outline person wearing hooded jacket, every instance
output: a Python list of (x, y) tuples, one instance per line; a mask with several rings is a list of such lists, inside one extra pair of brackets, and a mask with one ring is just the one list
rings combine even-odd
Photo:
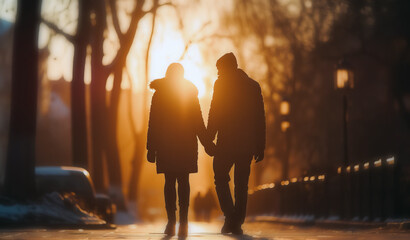
[(215, 146), (207, 134), (202, 115), (198, 97), (198, 90), (192, 83), (184, 78), (184, 70), (182, 65), (178, 63), (172, 63), (167, 70), (165, 78), (155, 80), (151, 82), (150, 87), (155, 90), (152, 100), (149, 118), (149, 122), (147, 138), (147, 158), (149, 162), (156, 163), (157, 173), (163, 173), (165, 176), (165, 181), (164, 192), (168, 222), (164, 233), (170, 236), (175, 235), (176, 215), (176, 184), (178, 181), (178, 189), (180, 216), (179, 215), (180, 222), (178, 235), (184, 237), (188, 235), (188, 213), (190, 189), (189, 182), (189, 174), (198, 172), (197, 160), (198, 158), (198, 149), (197, 136), (205, 148), (208, 154), (212, 153)]
[[(245, 221), (248, 189), (248, 183), (250, 172), (250, 166), (253, 158), (258, 162), (264, 159), (265, 139), (265, 116), (264, 105), (260, 85), (246, 74), (243, 70), (238, 68), (237, 62), (233, 53), (227, 53), (218, 60), (216, 64), (218, 71), (218, 78), (215, 82), (208, 122), (208, 132), (212, 140), (217, 136), (216, 150), (213, 165), (216, 190), (221, 208), (225, 216), (225, 222), (221, 230), (222, 233), (244, 234), (241, 226)], [(233, 202), (229, 186), (230, 177), (229, 173), (234, 164), (234, 182), (235, 188), (234, 190), (235, 202)]]

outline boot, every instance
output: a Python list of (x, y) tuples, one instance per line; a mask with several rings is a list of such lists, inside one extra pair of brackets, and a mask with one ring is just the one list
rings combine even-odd
[(188, 224), (186, 223), (180, 223), (179, 228), (178, 235), (179, 237), (183, 237), (184, 238), (188, 236)]
[(232, 229), (230, 230), (232, 230), (232, 234), (237, 235), (243, 235), (243, 231), (241, 227), (241, 224), (237, 223), (232, 225)]
[(164, 232), (167, 236), (174, 236), (175, 234), (176, 216), (175, 211), (167, 211), (168, 221), (166, 228)]
[(230, 214), (226, 214), (225, 216), (225, 219), (223, 227), (222, 226), (221, 233), (223, 234), (227, 234), (232, 233), (234, 225), (234, 219), (236, 219), (234, 213)]
[(180, 209), (180, 222), (178, 234), (179, 237), (187, 237), (188, 235), (188, 209), (182, 208), (184, 209)]
[(221, 230), (222, 235), (223, 234), (227, 234), (232, 232), (232, 225), (229, 221), (225, 220), (224, 224)]

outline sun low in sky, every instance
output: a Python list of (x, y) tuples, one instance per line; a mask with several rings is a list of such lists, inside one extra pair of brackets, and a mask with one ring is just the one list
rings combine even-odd
[[(186, 42), (177, 26), (173, 23), (168, 21), (159, 21), (156, 25), (155, 32), (151, 47), (149, 65), (149, 81), (160, 78), (163, 78), (169, 65), (174, 62), (178, 62), (182, 64), (185, 70), (185, 78), (193, 83), (198, 89), (199, 93), (199, 97), (203, 97), (206, 93), (205, 78), (210, 74), (205, 66), (204, 60), (198, 44), (190, 44), (188, 49), (184, 55), (183, 54), (187, 43)], [(141, 50), (140, 46), (141, 44), (143, 49), (147, 44), (135, 42), (140, 40), (136, 37), (133, 47), (128, 57), (128, 67), (136, 66), (142, 59), (138, 58), (138, 54)], [(134, 86), (140, 86), (133, 90), (138, 91), (147, 86), (141, 85), (141, 81), (139, 81), (142, 72), (135, 68), (131, 72), (134, 82)], [(152, 27), (149, 22), (141, 22), (146, 26), (141, 26), (142, 32), (147, 32), (143, 29)]]
[(189, 47), (188, 51), (184, 58), (181, 61), (180, 59), (185, 47), (184, 41), (178, 32), (171, 29), (165, 29), (158, 35), (165, 35), (166, 37), (159, 36), (153, 44), (151, 55), (151, 59), (150, 78), (151, 80), (164, 77), (167, 67), (173, 62), (178, 62), (182, 64), (185, 70), (185, 78), (193, 83), (198, 89), (199, 93), (199, 97), (204, 97), (206, 90), (204, 80), (207, 74), (205, 69), (203, 67), (203, 59), (199, 47), (195, 44)]
[[(191, 43), (186, 51), (186, 45), (189, 41), (189, 36), (197, 30), (213, 16), (206, 11), (196, 11), (201, 8), (197, 7), (192, 11), (187, 11), (193, 20), (184, 23), (184, 29), (180, 28), (175, 10), (169, 7), (162, 7), (158, 14), (152, 42), (149, 61), (149, 81), (164, 77), (167, 67), (174, 62), (179, 62), (184, 66), (186, 79), (192, 82), (198, 89), (200, 99), (208, 94), (205, 79), (216, 79), (216, 73), (208, 70), (213, 66), (207, 66), (202, 55), (201, 44)], [(72, 77), (72, 62), (74, 51), (73, 45), (62, 36), (55, 34), (45, 25), (41, 23), (39, 35), (39, 48), (49, 47), (50, 55), (47, 60), (46, 76), (48, 80), (55, 80), (64, 79), (71, 82)], [(134, 93), (149, 88), (145, 82), (145, 52), (152, 25), (151, 16), (149, 15), (140, 21), (134, 41), (127, 58), (126, 73), (122, 77), (132, 81)], [(108, 29), (104, 45), (104, 55), (103, 63), (108, 64), (114, 57), (118, 49), (118, 40), (112, 30)], [(67, 18), (58, 18), (58, 25), (62, 26), (62, 30), (70, 34), (75, 34), (75, 23), (77, 7), (75, 0), (67, 10)], [(43, 0), (42, 9), (43, 17), (52, 21), (55, 17), (53, 11), (62, 7), (58, 3), (51, 0)], [(90, 58), (88, 55), (85, 73), (85, 81), (88, 85), (91, 80)], [(14, 23), (14, 11), (0, 12), (0, 17)], [(119, 6), (119, 18), (129, 19), (128, 15), (124, 14)], [(108, 77), (107, 90), (112, 89), (112, 77)], [(10, 5), (9, 9), (15, 9), (15, 2), (11, 0), (5, 2)], [(129, 81), (123, 81), (122, 88), (126, 89), (130, 88)], [(209, 1), (201, 2), (204, 6), (213, 5)], [(126, 21), (121, 21), (125, 27), (128, 23)], [(185, 6), (184, 1), (177, 2)], [(108, 28), (113, 24), (108, 21)], [(124, 5), (123, 9), (127, 9), (128, 5)], [(215, 10), (213, 14), (218, 14)]]

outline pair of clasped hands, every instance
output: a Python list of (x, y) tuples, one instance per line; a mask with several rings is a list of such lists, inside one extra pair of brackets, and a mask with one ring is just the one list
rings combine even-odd
[[(217, 149), (217, 148), (214, 142), (211, 141), (210, 143), (205, 146), (204, 147), (207, 154), (212, 157), (215, 156)], [(149, 150), (147, 153), (147, 160), (152, 163), (155, 163), (156, 161), (156, 151)], [(254, 156), (255, 162), (257, 163), (263, 160), (264, 158), (264, 151), (261, 151), (254, 154)]]

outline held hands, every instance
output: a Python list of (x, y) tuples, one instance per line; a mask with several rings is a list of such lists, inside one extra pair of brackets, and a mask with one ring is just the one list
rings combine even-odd
[(262, 152), (259, 152), (254, 155), (255, 161), (257, 163), (263, 160), (264, 158), (264, 151), (260, 151)]
[(152, 151), (148, 150), (147, 154), (147, 158), (148, 162), (153, 163), (155, 163), (156, 159), (156, 152), (151, 150)]

